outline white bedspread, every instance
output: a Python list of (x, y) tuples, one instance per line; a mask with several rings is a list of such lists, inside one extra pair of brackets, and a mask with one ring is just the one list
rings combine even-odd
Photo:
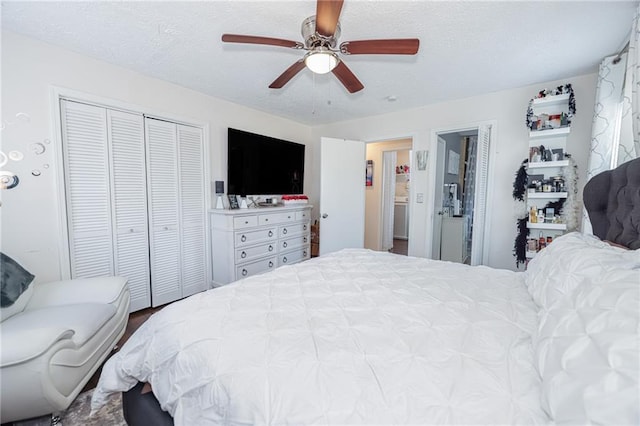
[(162, 407), (173, 415), (176, 425), (323, 424), (516, 424), (548, 423), (548, 418), (540, 407), (540, 380), (534, 366), (531, 335), (536, 326), (536, 308), (526, 289), (522, 273), (427, 260), (352, 248), (202, 293), (173, 304), (153, 315), (105, 365), (92, 402), (96, 410), (110, 393), (129, 390), (137, 381), (150, 382)]

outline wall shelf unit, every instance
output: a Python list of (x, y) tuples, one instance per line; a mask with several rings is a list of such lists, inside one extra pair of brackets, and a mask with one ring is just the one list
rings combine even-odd
[(548, 230), (565, 231), (567, 228), (566, 224), (548, 223), (537, 223), (527, 222), (527, 227), (530, 229)]
[(528, 168), (531, 169), (549, 168), (558, 167), (567, 167), (569, 164), (569, 160), (560, 160), (558, 161), (548, 161), (532, 162), (528, 164)]
[(570, 129), (569, 125), (564, 127), (555, 128), (540, 130), (533, 130), (529, 132), (530, 139), (536, 139), (551, 138), (561, 136), (565, 136), (570, 133)]
[(538, 192), (534, 193), (528, 193), (527, 196), (530, 199), (558, 199), (567, 198), (568, 194), (567, 192)]
[(572, 166), (566, 151), (567, 139), (571, 132), (571, 119), (573, 111), (573, 94), (570, 84), (558, 88), (569, 93), (553, 95), (547, 91), (541, 92), (539, 96), (531, 101), (527, 116), (529, 131), (529, 161), (526, 167), (528, 177), (527, 188), (524, 195), (528, 216), (527, 228), (529, 232), (528, 242), (525, 253), (526, 260), (533, 258), (537, 252), (556, 237), (567, 231), (566, 218), (561, 214), (559, 219), (558, 205), (566, 202), (573, 190), (566, 178), (568, 169)]

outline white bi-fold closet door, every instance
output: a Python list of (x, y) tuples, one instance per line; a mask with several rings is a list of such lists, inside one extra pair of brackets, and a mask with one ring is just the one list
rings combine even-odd
[(160, 305), (206, 289), (205, 238), (205, 222), (202, 129), (145, 117), (141, 114), (113, 110), (105, 107), (61, 100), (64, 168), (71, 274), (72, 278), (112, 275), (127, 276), (131, 293), (131, 311)]

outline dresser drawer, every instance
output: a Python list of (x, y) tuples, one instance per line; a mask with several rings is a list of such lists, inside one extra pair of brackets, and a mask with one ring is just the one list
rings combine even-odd
[(279, 253), (278, 260), (278, 266), (288, 265), (300, 262), (309, 258), (310, 251), (308, 246), (305, 246), (299, 249), (280, 254)]
[(234, 217), (233, 220), (234, 225), (234, 229), (241, 229), (245, 228), (254, 227), (258, 225), (258, 217), (254, 215), (255, 216), (246, 216)]
[(310, 212), (309, 210), (305, 210), (303, 211), (299, 211), (295, 212), (295, 217), (296, 221), (308, 221), (310, 218)]
[(253, 275), (272, 270), (276, 268), (278, 260), (276, 256), (264, 259), (254, 262), (243, 265), (236, 268), (236, 280), (238, 280)]
[(279, 243), (279, 247), (281, 252), (299, 247), (308, 244), (309, 238), (306, 234), (297, 236), (285, 239), (281, 239)]
[(276, 253), (276, 243), (275, 242), (271, 243), (262, 245), (236, 249), (235, 254), (235, 260), (236, 264), (246, 262), (271, 254)]
[(262, 214), (258, 216), (258, 221), (260, 225), (280, 224), (282, 223), (291, 222), (295, 221), (295, 212), (282, 212), (280, 213)]
[(304, 233), (309, 229), (309, 222), (305, 223), (302, 223), (283, 226), (279, 227), (279, 238), (292, 236)]
[(236, 232), (234, 237), (235, 243), (235, 247), (240, 247), (244, 246), (257, 244), (263, 242), (271, 241), (277, 239), (278, 232), (277, 228), (264, 228), (266, 229), (261, 229), (242, 232)]

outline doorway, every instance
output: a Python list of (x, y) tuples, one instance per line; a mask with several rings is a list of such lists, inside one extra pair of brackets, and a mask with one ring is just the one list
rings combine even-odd
[(435, 182), (433, 202), (434, 213), (433, 221), (432, 258), (460, 263), (475, 265), (483, 263), (488, 170), (489, 144), (491, 137), (491, 125), (482, 125), (464, 129), (454, 129), (435, 132), (436, 142), (436, 153)]
[(399, 254), (407, 255), (409, 242), (410, 206), (409, 202), (410, 196), (411, 174), (412, 167), (411, 160), (412, 138), (389, 140), (366, 143), (366, 156), (368, 164), (372, 169), (372, 179), (371, 184), (365, 188), (365, 248), (380, 251), (388, 251)]

